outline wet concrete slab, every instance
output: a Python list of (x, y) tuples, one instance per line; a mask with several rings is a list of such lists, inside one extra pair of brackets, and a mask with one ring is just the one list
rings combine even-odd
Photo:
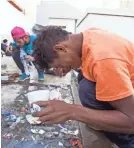
[[(39, 146), (54, 148), (66, 147), (71, 148), (73, 143), (70, 141), (76, 139), (80, 141), (79, 125), (77, 121), (69, 121), (63, 125), (30, 125), (26, 120), (26, 114), (30, 114), (30, 109), (28, 104), (27, 93), (34, 91), (41, 90), (50, 90), (59, 89), (59, 90), (64, 101), (68, 100), (71, 104), (72, 103), (74, 102), (73, 98), (71, 94), (71, 89), (69, 85), (67, 85), (63, 87), (52, 85), (44, 85), (40, 84), (36, 85), (24, 85), (16, 83), (12, 84), (6, 84), (2, 85), (2, 108), (1, 106), (2, 112), (2, 133), (1, 131), (2, 137), (2, 148), (6, 148), (19, 147), (23, 147), (27, 148), (26, 144), (31, 141), (30, 145), (36, 146), (41, 147)], [(16, 116), (17, 119), (20, 118), (20, 120), (17, 124), (17, 125), (13, 126), (16, 122), (17, 120), (13, 122), (10, 118), (12, 116)], [(9, 112), (11, 115), (6, 116), (5, 112)], [(22, 108), (26, 109), (23, 113)]]

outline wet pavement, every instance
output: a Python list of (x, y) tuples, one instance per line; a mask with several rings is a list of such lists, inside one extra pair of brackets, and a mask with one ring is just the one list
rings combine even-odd
[[(71, 140), (78, 140), (81, 144), (80, 140), (79, 125), (77, 121), (69, 121), (63, 125), (31, 125), (27, 122), (26, 117), (27, 114), (30, 114), (30, 109), (28, 100), (27, 95), (27, 93), (39, 90), (59, 90), (61, 94), (61, 99), (62, 97), (65, 102), (73, 103), (73, 98), (72, 98), (70, 86), (67, 85), (63, 87), (51, 85), (29, 85), (27, 88), (27, 85), (17, 84), (6, 84), (2, 85), (2, 133), (1, 131), (2, 137), (2, 148), (23, 147), (27, 148), (26, 145), (28, 144), (37, 147), (45, 147), (52, 148), (57, 147), (55, 148), (66, 147), (71, 148), (72, 144)], [(18, 121), (16, 120), (19, 120), (17, 124), (14, 124)]]
[[(1, 142), (2, 140), (2, 148), (31, 148), (61, 148), (68, 147), (73, 148), (77, 147), (78, 148), (82, 147), (84, 148), (116, 148), (116, 146), (109, 141), (103, 134), (97, 131), (93, 130), (89, 128), (84, 124), (76, 121), (70, 121), (63, 125), (53, 125), (49, 126), (45, 125), (42, 126), (38, 125), (30, 125), (26, 119), (26, 115), (30, 113), (30, 109), (28, 103), (27, 93), (40, 90), (59, 90), (61, 94), (61, 98), (65, 101), (69, 103), (73, 103), (80, 104), (80, 101), (78, 95), (77, 86), (78, 86), (76, 78), (72, 72), (65, 77), (61, 78), (49, 75), (45, 75), (45, 82), (40, 82), (36, 81), (32, 83), (28, 80), (24, 82), (18, 83), (18, 76), (12, 77), (8, 81), (4, 81), (1, 88), (2, 94), (1, 93), (2, 113), (2, 131), (1, 133), (2, 137)], [(11, 75), (19, 72), (11, 58), (6, 63), (5, 58), (3, 64), (2, 70), (2, 75)], [(74, 147), (73, 144), (77, 144)], [(82, 142), (82, 146), (81, 145)]]

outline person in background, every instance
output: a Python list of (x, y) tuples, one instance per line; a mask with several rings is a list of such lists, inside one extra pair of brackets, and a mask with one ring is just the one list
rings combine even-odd
[[(29, 61), (33, 61), (38, 72), (39, 80), (44, 80), (44, 69), (41, 69), (39, 65), (34, 62), (33, 51), (33, 43), (36, 38), (36, 35), (30, 35), (24, 31), (26, 30), (22, 29), (24, 28), (18, 27), (17, 26), (13, 28), (11, 32), (12, 38), (13, 36), (14, 43), (12, 43), (12, 47), (21, 50), (19, 49), (23, 50), (23, 52), (19, 51), (15, 56), (12, 57), (15, 57), (17, 59), (16, 62), (16, 64), (18, 60), (20, 64), (19, 65), (21, 65), (21, 66), (19, 66), (19, 68), (21, 67), (22, 74), (19, 80), (22, 81), (26, 79), (29, 79), (29, 75), (26, 74), (24, 70), (24, 66), (22, 66), (22, 64), (22, 62), (20, 63), (20, 58), (21, 56), (21, 60), (24, 60), (25, 59)], [(25, 56), (20, 54), (25, 52), (26, 53)]]
[(25, 71), (24, 66), (20, 57), (20, 48), (17, 46), (16, 45), (14, 42), (12, 43), (10, 43), (10, 47), (9, 50), (11, 53), (13, 59), (17, 66), (20, 70), (22, 74), (20, 78), (19, 77), (19, 81), (22, 81), (26, 79), (29, 79), (29, 77), (25, 77), (25, 79), (23, 79), (24, 76), (22, 75), (25, 75)]
[(9, 46), (7, 38), (6, 40), (5, 38), (1, 44), (1, 52), (3, 57), (3, 55), (10, 56), (11, 56), (11, 52), (9, 50), (10, 46)]
[(5, 38), (1, 44), (1, 50), (5, 53), (6, 53), (8, 46), (8, 40), (6, 39)]
[(134, 148), (134, 44), (127, 40), (117, 35), (104, 30), (93, 28), (77, 34), (70, 34), (66, 31), (58, 27), (49, 26), (48, 28), (41, 32), (38, 36), (35, 41), (34, 47), (34, 55), (37, 62), (42, 66), (47, 64), (51, 67), (56, 68), (57, 70), (62, 72), (62, 69), (67, 72), (73, 69), (81, 67), (82, 74), (79, 78), (79, 95), (81, 102), (83, 106), (78, 105), (74, 104), (68, 104), (62, 101), (56, 100), (36, 102), (34, 103), (45, 108), (33, 114), (34, 116), (38, 117), (42, 124), (57, 124), (64, 123), (69, 120), (77, 120), (86, 123), (87, 125), (100, 130), (114, 143), (118, 145), (121, 148)]

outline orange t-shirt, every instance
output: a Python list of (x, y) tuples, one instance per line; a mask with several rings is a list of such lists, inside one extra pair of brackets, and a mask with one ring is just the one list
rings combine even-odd
[(102, 101), (112, 101), (120, 99), (122, 99), (131, 95), (134, 94), (134, 46), (132, 43), (125, 39), (109, 32), (99, 29), (92, 28), (87, 30), (83, 33), (82, 57), (82, 65), (81, 69), (84, 76), (86, 78), (91, 81), (97, 82), (96, 83), (96, 99)]

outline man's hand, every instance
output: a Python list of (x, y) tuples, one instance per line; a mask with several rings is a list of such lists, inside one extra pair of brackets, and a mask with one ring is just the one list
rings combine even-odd
[(53, 100), (49, 101), (45, 101), (47, 102), (43, 101), (36, 102), (34, 103), (40, 106), (45, 108), (39, 112), (34, 113), (33, 116), (39, 117), (39, 119), (42, 123), (49, 124), (54, 124), (65, 123), (68, 119), (69, 121), (72, 113), (73, 115), (73, 108), (71, 104), (68, 104), (62, 101), (57, 100)]
[(6, 49), (6, 52), (10, 52), (11, 53), (13, 49), (13, 47), (12, 46), (8, 46)]
[(34, 61), (35, 60), (34, 57), (33, 57), (29, 55), (27, 55), (26, 58), (26, 60), (30, 61)]

